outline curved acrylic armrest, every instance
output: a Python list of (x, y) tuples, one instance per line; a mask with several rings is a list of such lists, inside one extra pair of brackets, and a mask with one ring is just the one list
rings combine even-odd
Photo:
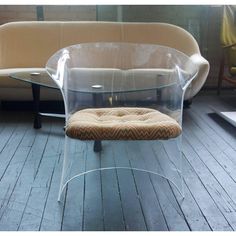
[(189, 86), (186, 91), (185, 96), (185, 100), (191, 98), (197, 94), (202, 87), (205, 82), (209, 72), (210, 66), (208, 61), (203, 57), (199, 54), (193, 54), (190, 58), (191, 61), (197, 66), (198, 70), (198, 72), (195, 78)]

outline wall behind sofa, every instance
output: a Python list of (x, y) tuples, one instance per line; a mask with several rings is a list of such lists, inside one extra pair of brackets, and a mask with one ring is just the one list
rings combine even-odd
[[(42, 6), (43, 13), (44, 17), (44, 20), (68, 20), (68, 21), (72, 20), (87, 21), (91, 21), (96, 20), (96, 6), (92, 5), (88, 6)], [(0, 5), (0, 24), (13, 21), (24, 21), (37, 20), (37, 11), (38, 7), (36, 6), (23, 6), (19, 5), (19, 6), (10, 5), (6, 6)]]
[[(137, 21), (150, 22), (162, 22), (174, 24), (184, 28), (192, 34), (198, 42), (199, 44), (202, 55), (210, 62), (211, 69), (207, 80), (204, 87), (215, 88), (217, 84), (221, 52), (220, 45), (220, 26), (222, 10), (222, 6), (198, 5), (154, 5), (138, 6), (132, 5), (134, 6), (97, 6), (97, 20), (116, 21), (124, 21), (133, 22)], [(224, 86), (229, 86), (229, 84), (224, 84)]]
[[(13, 21), (30, 21), (40, 19), (43, 15), (44, 20), (68, 20), (91, 21), (124, 21), (133, 22), (137, 21), (150, 22), (163, 22), (175, 24), (180, 26), (191, 32), (198, 42), (203, 56), (210, 62), (211, 68), (205, 87), (209, 87), (213, 88), (217, 86), (217, 82), (219, 69), (221, 51), (219, 38), (220, 32), (220, 26), (222, 7), (220, 6), (199, 5), (156, 5), (152, 6), (144, 5), (137, 6), (133, 5), (120, 6), (106, 5), (101, 5), (97, 6), (93, 5), (85, 6), (40, 6), (0, 6), (0, 24)], [(229, 86), (229, 84), (225, 84), (225, 86)]]

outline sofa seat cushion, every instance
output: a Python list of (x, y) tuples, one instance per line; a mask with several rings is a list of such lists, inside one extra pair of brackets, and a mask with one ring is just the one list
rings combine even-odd
[(107, 108), (87, 109), (81, 110), (73, 114), (69, 119), (66, 128), (66, 133), (68, 137), (84, 140), (151, 140), (175, 138), (180, 134), (182, 130), (179, 124), (172, 118), (154, 109), (144, 108), (119, 107), (117, 108)]

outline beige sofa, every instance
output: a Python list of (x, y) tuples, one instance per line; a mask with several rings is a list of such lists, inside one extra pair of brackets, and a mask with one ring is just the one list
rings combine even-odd
[[(209, 63), (202, 57), (196, 40), (185, 30), (177, 26), (163, 23), (129, 23), (107, 22), (12, 22), (0, 26), (0, 101), (21, 100), (32, 100), (31, 85), (25, 82), (20, 82), (9, 77), (10, 73), (23, 70), (35, 71), (44, 70), (45, 65), (49, 57), (59, 49), (70, 45), (87, 42), (126, 42), (143, 43), (158, 44), (174, 48), (186, 54), (198, 65), (199, 69), (197, 77), (186, 92), (185, 100), (190, 99), (197, 94), (203, 85), (207, 77), (209, 69)], [(50, 89), (43, 88), (41, 91), (41, 100), (56, 100), (61, 99), (59, 91)]]

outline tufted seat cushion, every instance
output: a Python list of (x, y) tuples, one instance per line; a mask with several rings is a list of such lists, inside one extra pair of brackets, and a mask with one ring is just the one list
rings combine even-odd
[(66, 127), (66, 133), (68, 137), (84, 140), (146, 140), (167, 139), (176, 137), (180, 134), (182, 130), (179, 124), (172, 118), (156, 110), (147, 108), (123, 108), (108, 108), (86, 109), (78, 111), (71, 116)]

